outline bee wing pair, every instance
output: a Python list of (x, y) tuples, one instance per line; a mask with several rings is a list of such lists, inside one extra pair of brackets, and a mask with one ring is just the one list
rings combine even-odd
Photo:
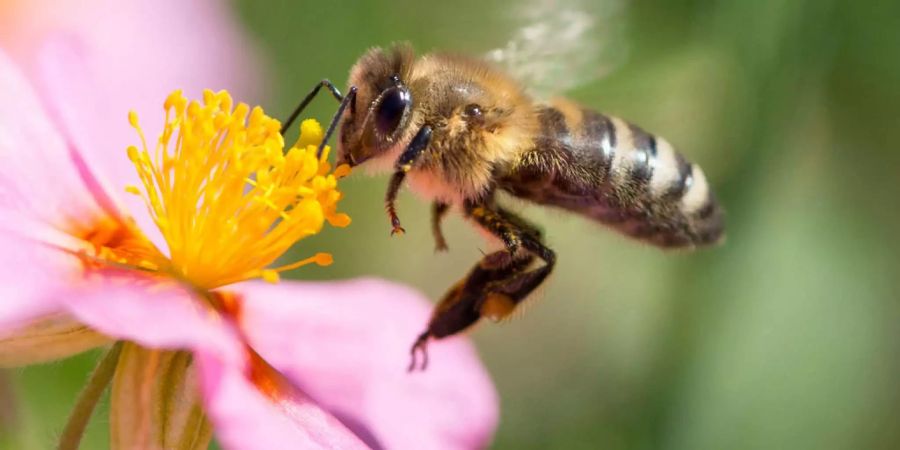
[(624, 62), (627, 51), (624, 37), (623, 2), (619, 0), (597, 0), (590, 2), (579, 0), (531, 0), (515, 3), (507, 13), (517, 27), (503, 46), (495, 48), (485, 53), (484, 58), (494, 63), (524, 85), (531, 94), (538, 98), (549, 98), (604, 77), (612, 72)]

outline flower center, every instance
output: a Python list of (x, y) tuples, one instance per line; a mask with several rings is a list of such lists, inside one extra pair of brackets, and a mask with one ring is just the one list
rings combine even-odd
[(79, 249), (73, 249), (82, 260), (85, 269), (104, 269), (115, 265), (152, 271), (159, 271), (161, 267), (167, 265), (167, 260), (132, 223), (126, 222), (119, 218), (105, 216), (92, 223), (90, 227), (76, 227), (71, 233), (80, 240)]
[(350, 171), (345, 165), (332, 172), (326, 160), (329, 147), (319, 159), (315, 152), (324, 135), (319, 124), (311, 120), (302, 122), (300, 140), (286, 152), (278, 121), (265, 115), (261, 108), (239, 103), (235, 107), (228, 92), (205, 91), (202, 102), (188, 100), (177, 90), (165, 102), (166, 117), (163, 131), (151, 152), (134, 112), (129, 114), (129, 121), (141, 137), (142, 146), (128, 148), (128, 156), (136, 168), (143, 185), (143, 191), (131, 185), (126, 191), (143, 197), (152, 217), (167, 242), (173, 271), (200, 287), (209, 289), (244, 280), (261, 277), (276, 282), (279, 272), (310, 263), (330, 265), (332, 256), (323, 253), (282, 267), (268, 268), (298, 240), (320, 232), (326, 219), (331, 225), (341, 227), (349, 224), (349, 216), (335, 211), (342, 194), (336, 188), (338, 179)]

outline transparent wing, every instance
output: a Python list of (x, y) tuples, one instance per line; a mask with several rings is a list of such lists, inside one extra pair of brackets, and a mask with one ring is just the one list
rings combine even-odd
[(518, 28), (504, 47), (491, 50), (484, 57), (501, 66), (529, 88), (534, 95), (545, 98), (551, 95), (564, 92), (607, 75), (622, 63), (627, 52), (624, 43), (623, 0), (529, 0), (514, 3), (509, 10), (511, 20), (518, 21)]

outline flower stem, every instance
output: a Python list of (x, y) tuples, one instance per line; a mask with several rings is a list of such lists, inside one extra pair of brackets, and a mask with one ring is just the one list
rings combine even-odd
[(86, 427), (97, 404), (102, 394), (109, 384), (117, 366), (122, 347), (122, 342), (118, 340), (104, 356), (95, 368), (82, 392), (80, 393), (75, 406), (60, 437), (58, 450), (77, 450)]

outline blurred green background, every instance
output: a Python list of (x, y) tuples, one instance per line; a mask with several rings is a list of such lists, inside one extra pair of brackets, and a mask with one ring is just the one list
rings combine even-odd
[[(687, 0), (656, 2), (637, 0), (621, 3), (622, 11), (602, 27), (622, 27), (611, 46), (626, 58), (612, 74), (566, 94), (586, 105), (622, 116), (664, 136), (704, 168), (727, 211), (728, 239), (723, 247), (694, 254), (666, 253), (629, 241), (593, 223), (550, 210), (521, 208), (524, 214), (545, 226), (549, 243), (559, 253), (558, 271), (524, 316), (507, 324), (479, 326), (472, 335), (501, 395), (502, 420), (493, 447), (500, 449), (559, 448), (658, 449), (884, 449), (900, 447), (900, 332), (900, 242), (900, 199), (900, 1), (786, 0), (745, 1)], [(433, 3), (407, 0), (352, 2), (241, 1), (235, 6), (271, 63), (270, 113), (283, 118), (316, 81), (326, 76), (343, 85), (350, 66), (367, 47), (411, 40), (419, 50), (446, 49), (477, 53), (502, 45), (516, 27), (511, 14), (521, 4), (468, 0)], [(355, 176), (347, 181), (344, 208), (355, 220), (347, 232), (330, 231), (297, 249), (305, 255), (321, 249), (333, 252), (337, 263), (327, 269), (303, 269), (297, 275), (318, 280), (373, 275), (409, 283), (436, 299), (477, 260), (482, 244), (458, 217), (447, 221), (449, 254), (433, 254), (426, 203), (405, 192), (399, 206), (408, 235), (391, 239), (381, 201), (387, 178)], [(92, 353), (58, 363), (9, 372), (27, 433), (20, 442), (41, 446), (62, 428), (67, 411), (97, 355)], [(84, 448), (105, 448), (106, 411), (98, 412)], [(310, 113), (326, 121), (335, 105), (322, 97)]]

